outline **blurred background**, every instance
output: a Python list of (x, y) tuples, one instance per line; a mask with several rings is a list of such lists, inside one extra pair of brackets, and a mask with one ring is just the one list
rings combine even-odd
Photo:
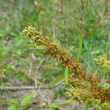
[[(94, 59), (101, 55), (108, 58), (110, 61), (110, 1), (108, 0), (0, 0), (0, 87), (2, 88), (5, 86), (19, 86), (23, 85), (25, 86), (34, 85), (35, 81), (31, 78), (27, 76), (27, 74), (35, 78), (34, 74), (38, 74), (36, 78), (42, 83), (47, 84), (47, 85), (55, 79), (55, 77), (63, 73), (65, 71), (60, 64), (49, 56), (44, 56), (42, 50), (31, 49), (27, 44), (35, 43), (23, 36), (22, 30), (27, 26), (31, 25), (38, 28), (39, 32), (45, 32), (46, 36), (50, 36), (53, 32), (53, 26), (55, 31), (55, 36), (61, 44), (63, 49), (67, 51), (69, 56), (73, 57), (77, 56), (79, 46), (80, 34), (76, 27), (80, 29), (83, 35), (83, 46), (81, 55), (80, 60), (81, 58), (82, 65), (86, 70), (87, 74), (91, 72), (100, 76), (104, 75), (104, 73), (98, 71), (98, 67)], [(2, 107), (10, 106), (10, 103), (6, 102), (6, 99), (10, 99), (18, 97), (19, 91), (15, 91), (5, 90), (6, 92), (0, 91), (2, 95), (0, 99), (5, 100), (4, 102), (1, 102)], [(52, 97), (54, 100), (59, 96), (63, 96), (64, 86), (56, 89), (58, 90), (53, 90)], [(37, 104), (36, 110), (37, 109), (46, 105), (42, 101)], [(25, 91), (24, 94), (25, 95), (30, 91)], [(64, 101), (61, 98), (57, 100)], [(48, 109), (48, 105), (44, 108)], [(47, 90), (43, 93), (46, 94)], [(49, 96), (50, 100), (52, 98)], [(31, 107), (34, 105), (32, 103)]]

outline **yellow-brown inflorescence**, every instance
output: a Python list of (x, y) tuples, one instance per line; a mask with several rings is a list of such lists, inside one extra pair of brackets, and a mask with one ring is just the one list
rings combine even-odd
[[(74, 90), (72, 94), (70, 91), (71, 96), (74, 99), (73, 93), (77, 93), (77, 96), (76, 94), (75, 99), (79, 101), (81, 100), (88, 101), (85, 99), (90, 98), (91, 98), (95, 100), (100, 99), (101, 103), (108, 102), (110, 102), (110, 88), (106, 89), (103, 89), (100, 84), (101, 80), (101, 78), (96, 76), (97, 77), (93, 77), (93, 75), (94, 74), (90, 73), (87, 75), (84, 70), (81, 66), (81, 65), (80, 61), (77, 62), (76, 58), (70, 57), (69, 58), (67, 52), (60, 49), (59, 48), (55, 43), (51, 42), (50, 42), (48, 37), (45, 37), (34, 28), (30, 26), (29, 26), (27, 27), (23, 30), (23, 32), (24, 34), (35, 41), (38, 45), (46, 45), (48, 47), (45, 52), (46, 55), (52, 55), (50, 56), (54, 59), (60, 60), (61, 61), (61, 65), (65, 68), (67, 66), (70, 71), (74, 72), (74, 75), (69, 77), (69, 84), (73, 84), (72, 85), (74, 88), (75, 86), (73, 82), (75, 79), (79, 79), (75, 82), (77, 84), (78, 88), (79, 88), (85, 91), (75, 90)], [(102, 65), (105, 65), (106, 68), (108, 69), (106, 65), (110, 65), (109, 64), (108, 62), (107, 64), (105, 63), (106, 59), (105, 58), (99, 57), (99, 59), (97, 59), (97, 62)], [(86, 81), (86, 84), (84, 84), (84, 81)], [(86, 96), (86, 97), (83, 96), (87, 95)]]
[(97, 62), (97, 64), (102, 65), (108, 72), (109, 74), (110, 72), (110, 61), (109, 61), (105, 58), (101, 56), (98, 56), (98, 58), (94, 60), (98, 61)]
[(96, 63), (104, 67), (107, 71), (108, 77), (108, 81), (105, 81), (110, 84), (110, 61), (103, 57), (102, 56), (97, 56), (99, 57), (96, 59), (94, 59), (98, 62)]
[(103, 65), (107, 60), (107, 59), (101, 56), (98, 56), (98, 58), (94, 60), (98, 61), (97, 62), (97, 64)]

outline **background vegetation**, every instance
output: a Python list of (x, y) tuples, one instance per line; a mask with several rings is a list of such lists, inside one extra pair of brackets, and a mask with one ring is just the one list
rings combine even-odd
[[(80, 35), (78, 31), (75, 27), (79, 28), (83, 35), (83, 47), (81, 55), (81, 59), (82, 65), (86, 70), (87, 73), (91, 72), (98, 75), (102, 77), (102, 83), (106, 79), (105, 74), (97, 70), (102, 68), (97, 66), (95, 60), (100, 54), (110, 60), (110, 4), (109, 0), (0, 0), (0, 10), (1, 8), (0, 17), (0, 28), (1, 26), (0, 33), (0, 86), (1, 90), (0, 93), (2, 94), (0, 99), (1, 109), (7, 109), (12, 110), (8, 107), (13, 107), (15, 110), (14, 105), (20, 106), (23, 110), (30, 105), (30, 108), (34, 106), (32, 99), (31, 104), (21, 100), (26, 100), (24, 96), (28, 93), (24, 92), (24, 95), (19, 95), (20, 91), (16, 90), (12, 91), (13, 90), (6, 90), (5, 86), (34, 86), (36, 78), (41, 83), (47, 85), (57, 76), (65, 72), (61, 65), (57, 63), (57, 61), (51, 59), (50, 56), (43, 56), (43, 51), (36, 50), (29, 46), (30, 42), (34, 44), (30, 39), (30, 41), (23, 35), (22, 31), (24, 27), (30, 24), (38, 28), (40, 32), (45, 32), (45, 35), (51, 38), (51, 34), (53, 34), (53, 26), (55, 35), (60, 42), (64, 50), (66, 50), (71, 57), (77, 57), (77, 55), (79, 44)], [(52, 101), (46, 100), (44, 104), (44, 100), (38, 100), (33, 102), (38, 104), (33, 108), (40, 109), (46, 108), (49, 109), (55, 109), (55, 105), (51, 105), (53, 100), (55, 104), (54, 98), (60, 100), (57, 98), (61, 96), (65, 97), (63, 93), (65, 90), (65, 86), (60, 86), (55, 90), (53, 89), (54, 93), (54, 97), (52, 94)], [(31, 98), (32, 94), (29, 94), (28, 97)], [(61, 106), (59, 109), (63, 109)], [(33, 99), (35, 100), (36, 95)], [(13, 92), (15, 94), (13, 97)], [(47, 92), (47, 90), (44, 91)]]

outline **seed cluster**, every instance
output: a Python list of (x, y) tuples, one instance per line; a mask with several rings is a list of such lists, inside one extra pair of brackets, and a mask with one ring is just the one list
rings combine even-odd
[(104, 67), (107, 71), (108, 77), (108, 81), (105, 81), (110, 84), (110, 61), (103, 57), (102, 56), (97, 56), (99, 57), (96, 59), (94, 59), (98, 62), (96, 63)]
[(97, 64), (102, 65), (108, 72), (109, 74), (110, 72), (110, 61), (109, 61), (105, 58), (101, 56), (98, 56), (98, 58), (94, 60), (98, 61), (97, 62)]
[[(101, 104), (106, 102), (110, 102), (110, 88), (106, 89), (103, 89), (101, 85), (99, 85), (101, 82), (101, 78), (97, 76), (95, 77), (94, 78), (92, 73), (87, 74), (85, 73), (85, 69), (81, 67), (81, 62), (76, 60), (76, 58), (70, 57), (69, 58), (67, 52), (60, 49), (54, 42), (50, 42), (48, 37), (45, 37), (34, 28), (30, 26), (27, 26), (23, 31), (24, 34), (35, 41), (38, 45), (44, 45), (48, 46), (48, 47), (45, 52), (46, 55), (52, 55), (50, 56), (54, 59), (58, 59), (56, 60), (61, 61), (61, 65), (65, 68), (67, 66), (70, 71), (74, 72), (74, 74), (73, 76), (69, 76), (69, 84), (70, 84), (74, 87), (75, 87), (75, 83), (81, 90), (74, 89), (73, 91), (69, 92), (70, 95), (72, 99), (80, 101), (89, 101), (86, 99), (90, 98), (95, 100), (93, 101), (100, 100)], [(97, 63), (104, 66), (109, 72), (110, 70), (110, 63), (104, 58), (100, 56), (96, 59)], [(78, 79), (77, 81), (73, 81), (76, 79)], [(86, 83), (86, 84), (84, 83), (85, 81)]]

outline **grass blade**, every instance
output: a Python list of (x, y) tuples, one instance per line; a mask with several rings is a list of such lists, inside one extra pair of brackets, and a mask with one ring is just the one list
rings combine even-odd
[[(57, 77), (49, 86), (50, 87), (54, 86), (54, 85), (65, 78), (64, 72), (63, 74)], [(68, 72), (68, 75), (70, 75), (74, 72)]]
[(61, 47), (61, 45), (57, 38), (55, 36), (55, 30), (53, 25), (53, 35), (50, 35), (53, 37), (53, 41), (55, 41), (55, 43), (60, 49)]
[(39, 46), (34, 47), (36, 48), (30, 48), (33, 49), (47, 49), (48, 47), (49, 46), (41, 45)]
[(68, 83), (68, 66), (66, 66), (65, 73), (65, 83)]
[(78, 61), (82, 51), (82, 48), (83, 36), (80, 30), (76, 27), (76, 29), (80, 32), (81, 38), (80, 36), (79, 46), (77, 58), (77, 62)]
[(92, 102), (88, 102), (85, 109), (83, 110), (87, 110), (92, 106)]

